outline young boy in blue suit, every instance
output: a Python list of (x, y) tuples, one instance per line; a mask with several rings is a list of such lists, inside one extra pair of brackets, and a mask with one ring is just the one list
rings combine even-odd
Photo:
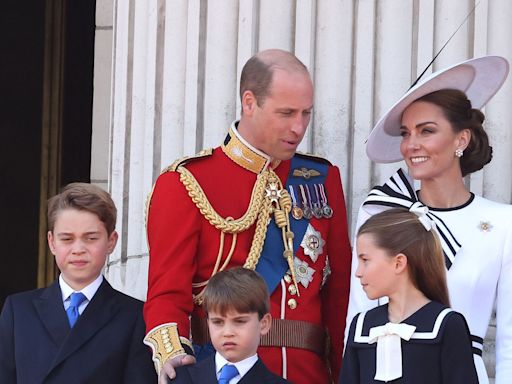
[(288, 383), (288, 381), (270, 372), (258, 357), (257, 352), (261, 336), (266, 334), (271, 328), (271, 316), (269, 312), (269, 296), (266, 283), (257, 272), (240, 267), (236, 267), (215, 274), (209, 281), (204, 294), (203, 308), (207, 314), (207, 319), (209, 334), (216, 353), (194, 365), (188, 365), (177, 368), (176, 378), (169, 383), (220, 384), (235, 384)]
[(142, 315), (142, 302), (113, 289), (101, 273), (108, 255), (114, 250), (118, 236), (115, 230), (116, 208), (109, 194), (97, 186), (85, 183), (72, 183), (48, 201), (48, 243), (61, 273), (57, 281), (48, 287), (12, 295), (7, 298), (0, 316), (0, 383), (136, 383), (156, 383), (157, 379), (149, 350), (143, 343), (145, 327)]

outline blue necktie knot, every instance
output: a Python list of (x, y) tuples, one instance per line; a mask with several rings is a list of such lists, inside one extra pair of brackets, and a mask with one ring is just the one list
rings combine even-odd
[(228, 384), (230, 380), (239, 374), (238, 370), (237, 370), (236, 366), (229, 364), (227, 364), (222, 367), (220, 374), (218, 382), (220, 384)]
[(81, 303), (85, 300), (86, 300), (86, 296), (83, 293), (79, 292), (75, 292), (71, 294), (70, 299), (70, 305), (66, 311), (68, 318), (70, 326), (70, 328), (74, 326), (79, 316), (79, 311), (78, 309)]

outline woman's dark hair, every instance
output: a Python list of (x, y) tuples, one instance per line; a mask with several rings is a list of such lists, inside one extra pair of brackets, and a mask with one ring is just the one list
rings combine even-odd
[(482, 125), (485, 118), (484, 114), (479, 110), (472, 107), (471, 102), (463, 91), (452, 89), (443, 89), (428, 94), (416, 100), (428, 102), (436, 105), (441, 108), (446, 119), (450, 122), (455, 133), (457, 133), (465, 129), (469, 129), (471, 133), (471, 139), (460, 160), (462, 175), (465, 176), (481, 169), (492, 160), (492, 148), (489, 144), (488, 136)]

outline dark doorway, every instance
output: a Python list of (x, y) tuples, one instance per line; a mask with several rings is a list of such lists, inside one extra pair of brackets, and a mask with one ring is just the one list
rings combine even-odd
[[(8, 294), (38, 287), (38, 275), (41, 269), (40, 246), (45, 240), (40, 234), (46, 224), (39, 210), (45, 206), (45, 194), (40, 193), (48, 183), (54, 183), (56, 189), (72, 180), (88, 181), (90, 170), (95, 12), (95, 1), (35, 1), (3, 0), (0, 4), (0, 89), (0, 200), (3, 212), (1, 221), (2, 257), (0, 263), (0, 308)], [(58, 33), (49, 34), (48, 30), (54, 19), (48, 8), (50, 4), (60, 12)], [(59, 54), (48, 61), (48, 40), (57, 38), (61, 41)], [(42, 166), (44, 151), (53, 153), (58, 165), (49, 170)], [(43, 121), (49, 107), (58, 112), (60, 118), (48, 125)], [(60, 93), (58, 104), (47, 102), (49, 84)], [(44, 138), (50, 129), (58, 140), (46, 144)], [(57, 68), (59, 73), (49, 81), (45, 77), (53, 68)]]

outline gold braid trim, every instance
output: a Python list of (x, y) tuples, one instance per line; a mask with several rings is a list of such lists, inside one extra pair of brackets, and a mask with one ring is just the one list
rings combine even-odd
[(265, 197), (265, 188), (269, 174), (267, 171), (259, 175), (253, 189), (250, 202), (247, 210), (242, 217), (238, 219), (226, 218), (221, 217), (215, 210), (210, 203), (201, 187), (193, 175), (185, 167), (179, 166), (176, 171), (180, 173), (180, 180), (187, 190), (189, 195), (201, 213), (208, 221), (211, 225), (223, 232), (232, 234), (242, 232), (246, 230), (255, 222)]
[(166, 361), (180, 355), (186, 354), (185, 350), (182, 345), (182, 342), (190, 347), (191, 347), (190, 341), (184, 338), (180, 338), (177, 328), (177, 323), (164, 323), (150, 330), (143, 340), (143, 343), (149, 346), (153, 351), (152, 358), (158, 375)]
[(244, 264), (244, 268), (250, 269), (254, 270), (259, 260), (265, 239), (271, 212), (272, 212), (272, 208), (270, 204), (265, 204), (261, 209), (259, 214), (253, 239), (250, 251), (248, 256)]
[[(237, 234), (246, 230), (256, 222), (255, 232), (248, 256), (244, 264), (244, 268), (255, 270), (258, 263), (265, 240), (271, 214), (274, 213), (277, 225), (281, 228), (284, 248), (283, 255), (288, 263), (294, 284), (298, 292), (298, 287), (296, 279), (293, 258), (293, 233), (290, 228), (289, 215), (292, 205), (291, 199), (287, 190), (283, 186), (279, 178), (272, 169), (268, 169), (257, 176), (256, 182), (253, 188), (249, 205), (244, 215), (237, 219), (231, 217), (223, 218), (217, 213), (208, 200), (203, 190), (191, 172), (182, 166), (178, 166), (175, 171), (180, 173), (180, 181), (185, 187), (191, 199), (204, 217), (211, 225), (221, 231), (220, 245), (214, 269), (211, 276), (222, 270), (228, 265), (235, 247)], [(233, 234), (232, 246), (223, 265), (219, 268), (223, 252), (224, 238), (225, 233)], [(194, 303), (201, 305), (203, 300), (204, 288), (200, 293), (194, 296)], [(209, 281), (192, 284), (195, 288), (204, 287)]]

